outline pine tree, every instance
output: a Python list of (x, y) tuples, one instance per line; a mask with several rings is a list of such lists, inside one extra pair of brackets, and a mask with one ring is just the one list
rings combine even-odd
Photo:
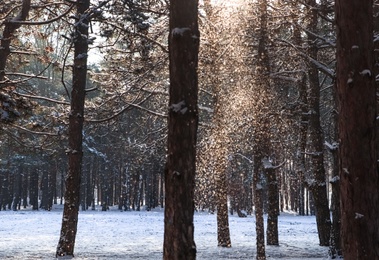
[(341, 224), (342, 244), (344, 259), (379, 259), (379, 249), (378, 245), (379, 237), (379, 213), (378, 188), (379, 184), (378, 173), (376, 143), (376, 90), (374, 70), (373, 27), (373, 1), (347, 0), (337, 0), (335, 5), (337, 28), (337, 83), (339, 135), (340, 140), (339, 149), (340, 170)]
[(165, 173), (165, 218), (163, 259), (169, 260), (196, 259), (196, 248), (194, 240), (194, 226), (193, 222), (194, 206), (195, 167), (196, 157), (196, 146), (198, 119), (197, 101), (198, 97), (198, 83), (197, 70), (199, 45), (198, 14), (198, 0), (175, 0), (170, 2), (169, 35), (170, 77), (169, 102), (168, 129), (168, 154)]

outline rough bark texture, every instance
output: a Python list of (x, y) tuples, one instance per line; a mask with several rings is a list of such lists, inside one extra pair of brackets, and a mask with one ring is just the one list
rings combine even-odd
[[(215, 177), (216, 190), (215, 199), (216, 197), (217, 217), (217, 240), (218, 246), (225, 247), (231, 247), (231, 242), (229, 225), (228, 206), (228, 182), (227, 178), (229, 161), (227, 159), (230, 152), (228, 131), (225, 131), (228, 127), (230, 120), (228, 113), (230, 109), (228, 105), (228, 98), (230, 98), (230, 92), (229, 87), (222, 83), (223, 80), (219, 70), (222, 66), (223, 59), (210, 59), (207, 64), (213, 73), (207, 76), (212, 85), (212, 90), (214, 94), (214, 102), (215, 102), (212, 122), (211, 137), (214, 141), (210, 147), (210, 153), (214, 155), (212, 160), (208, 164), (209, 168), (212, 169), (212, 173)], [(218, 23), (223, 20), (221, 12), (214, 12), (213, 7), (210, 0), (204, 0), (204, 8), (207, 16), (212, 26)], [(208, 50), (210, 57), (221, 57), (223, 49), (220, 45), (220, 39), (213, 36), (206, 40), (214, 47)], [(229, 24), (225, 24), (226, 28), (229, 28)], [(210, 28), (214, 31), (214, 27)]]
[(339, 130), (340, 144), (339, 148), (340, 164), (341, 225), (342, 243), (344, 259), (379, 259), (379, 242), (378, 185), (377, 157), (376, 148), (376, 102), (375, 75), (371, 73), (374, 69), (373, 52), (373, 1), (347, 0), (337, 0), (335, 5), (337, 26), (337, 89), (339, 113)]
[[(340, 194), (340, 187), (339, 168), (338, 147), (331, 145), (330, 151), (332, 155), (332, 178), (330, 182), (332, 187), (331, 202), (332, 223), (331, 230), (330, 253), (330, 257), (333, 259), (342, 256), (341, 237), (341, 217)], [(333, 134), (335, 143), (338, 139), (338, 115), (336, 109), (336, 107), (332, 117), (333, 123), (334, 132)], [(333, 99), (335, 103), (335, 106), (337, 106), (336, 99), (336, 89), (334, 86), (333, 91)]]
[[(309, 78), (308, 105), (309, 103), (309, 125), (308, 129), (309, 141), (309, 151), (311, 159), (312, 175), (309, 177), (308, 182), (309, 188), (312, 194), (316, 211), (316, 219), (319, 238), (319, 242), (321, 246), (329, 246), (330, 240), (330, 225), (331, 227), (330, 214), (328, 204), (325, 168), (324, 168), (323, 145), (323, 138), (320, 117), (320, 88), (318, 68), (310, 61), (308, 74)], [(318, 25), (317, 7), (316, 0), (308, 0), (308, 4), (312, 7), (314, 7), (310, 12), (310, 22), (307, 28), (314, 33), (317, 33)], [(311, 34), (307, 34), (310, 44), (308, 55), (314, 60), (318, 60), (318, 48), (316, 45), (317, 40), (315, 36)]]
[[(231, 247), (231, 242), (229, 225), (228, 210), (228, 201), (227, 194), (228, 196), (227, 183), (227, 177), (224, 169), (219, 169), (218, 173), (217, 182), (217, 232), (218, 246), (225, 247)], [(225, 162), (220, 165), (225, 165)]]
[[(261, 159), (269, 159), (268, 157), (272, 149), (270, 143), (270, 132), (266, 131), (270, 128), (271, 123), (267, 115), (269, 111), (270, 104), (272, 101), (270, 92), (271, 88), (269, 75), (271, 70), (268, 49), (267, 45), (269, 44), (268, 33), (268, 0), (259, 0), (258, 4), (259, 12), (259, 18), (260, 26), (258, 44), (257, 69), (256, 68), (257, 78), (257, 84), (262, 94), (261, 100), (263, 105), (259, 107), (257, 113), (256, 129), (254, 136), (257, 142), (254, 153), (255, 153), (254, 158), (259, 159), (255, 164), (258, 162), (257, 167), (262, 165)], [(269, 206), (267, 223), (268, 227), (267, 232), (268, 236), (267, 239), (268, 244), (273, 245), (278, 245), (278, 231), (277, 227), (278, 223), (278, 191), (274, 169), (266, 169), (267, 176), (269, 184)], [(254, 178), (256, 182), (254, 186), (256, 194), (255, 197), (256, 205), (255, 203), (257, 222), (257, 259), (265, 259), (264, 232), (263, 224), (260, 223), (263, 212), (260, 212), (261, 202), (263, 205), (263, 190), (259, 187), (258, 176), (261, 169), (257, 168), (253, 178)], [(263, 233), (258, 236), (258, 231)]]
[(277, 181), (275, 169), (274, 168), (266, 169), (267, 182), (268, 186), (268, 198), (267, 221), (267, 230), (266, 232), (267, 236), (266, 241), (267, 239), (267, 245), (279, 245), (278, 225), (279, 207), (278, 181)]
[(88, 33), (89, 15), (85, 12), (89, 9), (90, 0), (83, 0), (77, 4), (77, 16), (78, 20), (75, 24), (74, 53), (73, 76), (73, 82), (71, 96), (71, 108), (69, 116), (69, 136), (68, 140), (69, 144), (67, 151), (69, 162), (69, 167), (66, 179), (66, 185), (64, 209), (62, 223), (60, 238), (58, 244), (56, 254), (57, 257), (64, 256), (73, 256), (74, 252), (74, 248), (77, 229), (79, 205), (80, 203), (80, 185), (81, 167), (83, 154), (82, 149), (82, 135), (84, 116), (84, 110), (85, 92), (87, 71)]
[(31, 6), (31, 0), (23, 0), (22, 5), (22, 7), (20, 13), (15, 17), (7, 20), (3, 23), (5, 24), (3, 34), (0, 40), (1, 41), (0, 52), (0, 82), (4, 81), (5, 73), (6, 62), (8, 57), (10, 53), (10, 46), (13, 36), (14, 32), (22, 25), (18, 22), (24, 21), (27, 17)]
[(254, 169), (253, 178), (254, 200), (255, 211), (256, 225), (256, 248), (257, 252), (256, 257), (257, 260), (266, 260), (265, 247), (265, 238), (264, 229), (263, 206), (263, 188), (260, 180), (261, 162), (261, 156), (254, 156)]
[(194, 240), (194, 227), (193, 223), (196, 146), (196, 142), (198, 119), (197, 101), (198, 85), (197, 72), (199, 41), (199, 34), (197, 16), (198, 0), (175, 0), (170, 2), (170, 26), (169, 45), (170, 67), (170, 91), (168, 126), (168, 154), (165, 175), (165, 188), (166, 192), (165, 203), (165, 218), (163, 259), (171, 260), (196, 259), (196, 248)]
[(298, 181), (298, 209), (299, 215), (304, 216), (305, 214), (305, 184), (304, 186), (305, 178), (305, 155), (307, 140), (307, 135), (308, 117), (306, 116), (307, 110), (306, 80), (306, 76), (302, 75), (300, 80), (297, 82), (299, 94), (299, 125), (297, 145), (297, 157), (296, 166)]

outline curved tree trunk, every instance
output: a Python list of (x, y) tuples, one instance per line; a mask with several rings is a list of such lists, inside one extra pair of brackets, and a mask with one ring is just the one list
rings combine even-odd
[(78, 20), (75, 24), (74, 57), (71, 99), (71, 110), (69, 116), (69, 135), (68, 140), (69, 146), (66, 151), (69, 159), (69, 167), (66, 179), (66, 185), (64, 210), (63, 215), (61, 233), (56, 252), (56, 257), (65, 256), (73, 256), (77, 229), (78, 218), (80, 199), (80, 180), (83, 154), (82, 149), (82, 137), (84, 114), (85, 91), (87, 76), (88, 29), (90, 18), (88, 11), (90, 0), (82, 0), (77, 6), (77, 14)]

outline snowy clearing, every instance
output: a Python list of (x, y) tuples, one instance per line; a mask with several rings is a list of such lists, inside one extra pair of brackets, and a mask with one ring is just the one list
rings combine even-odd
[[(152, 211), (137, 211), (123, 212), (113, 210), (105, 212), (88, 210), (80, 212), (74, 259), (146, 259), (150, 260), (157, 259), (162, 259), (163, 231), (163, 210), (159, 209)], [(18, 211), (0, 211), (0, 259), (55, 259), (55, 249), (58, 243), (62, 214), (62, 208), (51, 211), (33, 211), (29, 209)], [(232, 244), (232, 248), (217, 248), (217, 237), (216, 214), (195, 213), (195, 239), (197, 246), (197, 259), (215, 260), (224, 259), (255, 259), (255, 218), (250, 216), (246, 218), (240, 218), (234, 215), (229, 217)], [(327, 259), (328, 248), (318, 246), (318, 238), (314, 216), (298, 216), (284, 212), (279, 218), (279, 234), (280, 246), (266, 246), (268, 259)]]

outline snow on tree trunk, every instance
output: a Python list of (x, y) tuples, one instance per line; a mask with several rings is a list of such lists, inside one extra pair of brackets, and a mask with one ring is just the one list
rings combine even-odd
[[(309, 122), (308, 126), (309, 144), (309, 151), (311, 162), (311, 172), (310, 176), (307, 176), (307, 181), (312, 194), (316, 211), (316, 219), (320, 245), (323, 246), (329, 246), (330, 240), (330, 214), (328, 204), (326, 179), (326, 175), (324, 166), (322, 132), (320, 120), (320, 87), (318, 69), (314, 63), (309, 62), (309, 68), (308, 72), (309, 82), (308, 99), (307, 99), (309, 107)], [(314, 7), (310, 11), (310, 21), (307, 28), (314, 33), (317, 33), (318, 27), (318, 17), (316, 5), (316, 0), (308, 0), (309, 6)], [(308, 51), (308, 54), (311, 59), (317, 60), (318, 56), (318, 46), (316, 46), (316, 37), (312, 34), (307, 34), (310, 44)]]
[(82, 148), (84, 112), (85, 91), (87, 76), (87, 65), (88, 37), (89, 17), (87, 12), (90, 5), (90, 0), (83, 0), (77, 6), (76, 22), (74, 26), (75, 32), (74, 39), (74, 56), (71, 99), (71, 108), (69, 118), (68, 148), (66, 151), (69, 161), (69, 167), (66, 179), (66, 187), (64, 208), (61, 231), (60, 237), (56, 252), (56, 257), (67, 256), (73, 256), (77, 229), (80, 191), (80, 179), (83, 153)]
[(194, 226), (193, 222), (194, 206), (195, 167), (196, 157), (196, 144), (198, 121), (197, 99), (198, 95), (198, 80), (197, 73), (199, 42), (198, 17), (198, 0), (175, 0), (170, 2), (169, 37), (170, 76), (168, 130), (168, 153), (165, 174), (165, 217), (163, 259), (172, 260), (196, 259), (196, 246), (194, 240)]
[(331, 145), (326, 143), (328, 147), (332, 157), (332, 178), (330, 181), (332, 190), (331, 199), (331, 203), (332, 223), (331, 230), (330, 253), (330, 257), (333, 259), (342, 256), (341, 239), (341, 217), (340, 194), (340, 187), (339, 168), (338, 147), (338, 143), (335, 141), (338, 140), (338, 122), (337, 105), (336, 100), (337, 102), (336, 89), (334, 85), (333, 92), (333, 99), (335, 106), (335, 110), (332, 115), (333, 135), (334, 141)]
[(374, 69), (373, 28), (373, 1), (347, 0), (337, 0), (335, 5), (337, 28), (337, 72), (338, 122), (340, 144), (339, 149), (340, 188), (341, 204), (341, 224), (342, 244), (344, 259), (379, 259), (379, 248), (378, 244), (379, 238), (379, 206), (378, 189), (379, 183), (377, 162), (376, 139), (376, 93), (375, 76), (371, 73)]

